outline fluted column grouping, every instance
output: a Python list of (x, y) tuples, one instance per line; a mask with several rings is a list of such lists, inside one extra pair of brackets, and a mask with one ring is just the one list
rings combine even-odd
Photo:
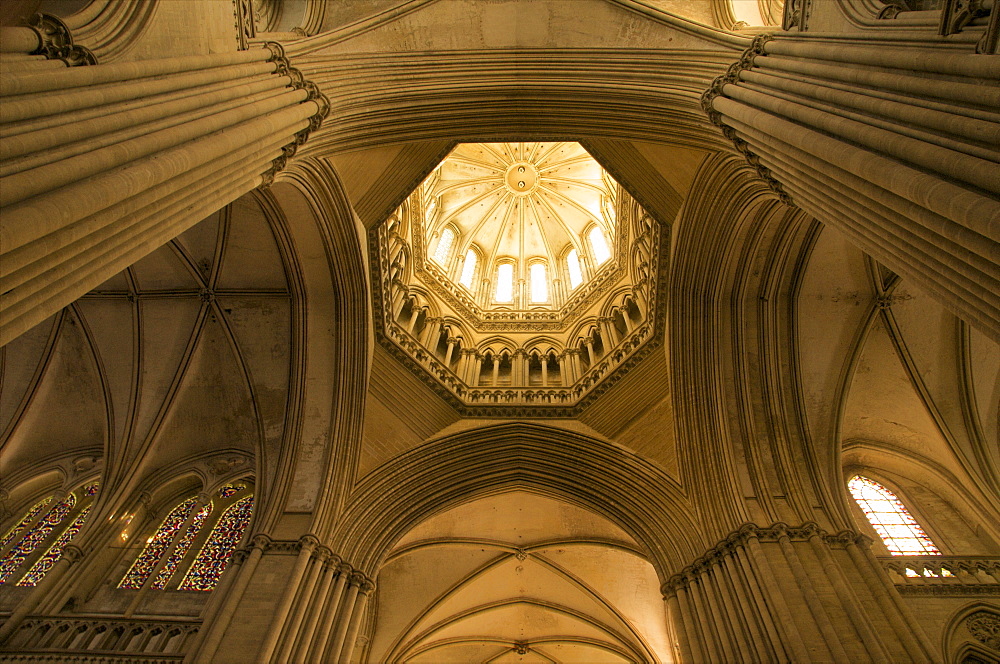
[(750, 662), (865, 661), (886, 663), (893, 661), (937, 661), (939, 655), (914, 621), (891, 584), (878, 577), (877, 562), (868, 549), (868, 539), (850, 532), (830, 536), (813, 524), (794, 527), (779, 523), (766, 528), (747, 524), (662, 585), (677, 657), (683, 662)]
[(263, 48), (229, 53), (39, 71), (6, 72), (0, 83), (0, 302), (4, 314), (0, 330), (1, 346), (239, 196), (271, 180), (328, 113), (329, 104), (319, 90), (288, 64), (278, 43)]
[(294, 556), (283, 591), (272, 613), (271, 623), (258, 650), (258, 663), (350, 662), (357, 641), (368, 599), (376, 586), (370, 578), (347, 563), (311, 535), (306, 535), (295, 541), (276, 541), (262, 535), (255, 538), (249, 551), (239, 552), (233, 561), (239, 568), (223, 578), (232, 585), (218, 605), (206, 607), (205, 618), (206, 629), (184, 661), (193, 662), (210, 660), (214, 657), (262, 558), (268, 556)]
[(803, 36), (759, 36), (741, 58), (703, 97), (703, 108), (786, 202), (793, 203), (822, 221), (836, 227), (869, 254), (930, 293), (964, 319), (1000, 341), (1000, 112), (1000, 58), (944, 50), (937, 52), (898, 45), (846, 47)]

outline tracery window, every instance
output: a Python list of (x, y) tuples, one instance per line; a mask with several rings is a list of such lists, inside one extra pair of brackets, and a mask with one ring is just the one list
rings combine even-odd
[(243, 482), (223, 486), (214, 498), (200, 505), (196, 497), (188, 498), (173, 508), (162, 521), (153, 535), (146, 540), (146, 545), (118, 584), (119, 588), (137, 590), (141, 588), (195, 590), (210, 591), (214, 589), (227, 565), (229, 558), (242, 538), (252, 514), (253, 496)]
[(439, 238), (434, 254), (434, 260), (442, 266), (447, 266), (451, 256), (452, 247), (456, 236), (455, 230), (447, 226), (442, 232)]
[(895, 494), (874, 480), (859, 475), (852, 478), (848, 484), (850, 492), (892, 555), (939, 555), (940, 551), (915, 520)]
[(502, 303), (510, 303), (513, 299), (513, 275), (514, 265), (510, 262), (499, 263), (497, 270), (497, 278), (495, 296), (496, 301)]
[(460, 284), (472, 291), (478, 259), (476, 252), (470, 248), (467, 252), (464, 262), (462, 272), (459, 281)]
[(0, 583), (11, 583), (15, 581), (17, 586), (35, 586), (54, 565), (61, 555), (66, 545), (72, 541), (84, 524), (89, 514), (92, 502), (99, 488), (99, 483), (95, 482), (79, 488), (60, 500), (51, 495), (38, 502), (0, 538)]
[(576, 288), (583, 283), (583, 277), (581, 265), (577, 250), (574, 248), (566, 255), (566, 260), (571, 290)]
[(607, 240), (602, 230), (597, 226), (593, 226), (589, 232), (588, 236), (596, 265), (601, 265), (609, 259), (611, 255)]
[(546, 264), (537, 262), (530, 265), (529, 269), (530, 289), (530, 299), (532, 303), (542, 303), (548, 301), (548, 292), (547, 273)]

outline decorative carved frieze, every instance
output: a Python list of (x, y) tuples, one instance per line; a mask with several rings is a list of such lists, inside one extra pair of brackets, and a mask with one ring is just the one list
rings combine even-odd
[(255, 18), (252, 0), (233, 0), (234, 10), (234, 15), (238, 46), (239, 50), (247, 50), (251, 41), (256, 37), (256, 31)]

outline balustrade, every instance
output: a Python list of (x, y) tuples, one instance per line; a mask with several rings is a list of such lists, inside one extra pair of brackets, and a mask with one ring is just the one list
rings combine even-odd
[(993, 557), (941, 556), (888, 556), (878, 558), (899, 591), (904, 594), (975, 594), (1000, 595), (1000, 558)]

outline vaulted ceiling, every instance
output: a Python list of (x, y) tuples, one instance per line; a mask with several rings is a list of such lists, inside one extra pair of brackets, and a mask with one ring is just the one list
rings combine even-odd
[(251, 196), (224, 208), (122, 272), (58, 314), (0, 350), (3, 370), (0, 391), (0, 474), (8, 485), (16, 485), (21, 471), (44, 463), (60, 465), (72, 477), (76, 461), (90, 457), (115, 459), (109, 476), (129, 477), (132, 485), (164, 471), (196, 466), (212, 480), (211, 466), (224, 475), (231, 470), (252, 471), (254, 455), (275, 450), (282, 436), (288, 387), (292, 304), (282, 259), (267, 218)]
[(369, 661), (390, 662), (539, 662), (580, 663), (591, 662), (672, 661), (656, 574), (633, 539), (602, 517), (561, 501), (525, 492), (515, 491), (477, 500), (433, 517), (411, 530), (396, 546), (381, 571), (371, 619), (376, 626), (368, 647)]

